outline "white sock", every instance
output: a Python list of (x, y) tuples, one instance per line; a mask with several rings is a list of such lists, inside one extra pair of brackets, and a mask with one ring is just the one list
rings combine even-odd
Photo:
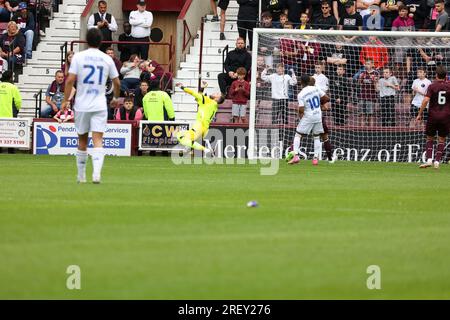
[(321, 150), (322, 144), (320, 140), (320, 136), (315, 136), (314, 139), (314, 158), (319, 159), (319, 155), (321, 154)]
[(93, 171), (93, 177), (100, 178), (104, 160), (104, 155), (103, 148), (93, 148), (92, 151)]
[(78, 176), (79, 180), (85, 180), (86, 174), (86, 167), (88, 156), (88, 155), (87, 151), (85, 151), (77, 150), (76, 157), (77, 166), (78, 170)]
[(297, 134), (296, 134), (294, 138), (294, 145), (293, 150), (296, 155), (300, 154), (299, 153), (301, 138), (301, 136)]

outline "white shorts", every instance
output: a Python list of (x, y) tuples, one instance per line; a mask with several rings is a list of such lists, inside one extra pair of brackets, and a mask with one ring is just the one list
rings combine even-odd
[(246, 105), (240, 104), (232, 104), (232, 116), (237, 117), (245, 117), (246, 115)]
[(324, 133), (323, 125), (322, 122), (310, 123), (312, 122), (303, 121), (301, 120), (297, 127), (296, 131), (300, 134), (304, 135), (308, 135), (311, 133), (314, 135), (318, 135)]
[(80, 135), (85, 134), (91, 132), (100, 132), (104, 133), (107, 128), (108, 110), (101, 110), (103, 111), (87, 112), (75, 112), (75, 126), (78, 134)]

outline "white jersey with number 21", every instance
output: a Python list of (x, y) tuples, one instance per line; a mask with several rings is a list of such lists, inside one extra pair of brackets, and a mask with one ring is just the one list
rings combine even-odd
[(304, 107), (304, 114), (301, 120), (304, 122), (313, 123), (321, 122), (322, 120), (321, 101), (320, 103), (321, 97), (325, 96), (325, 92), (318, 88), (314, 86), (308, 86), (303, 88), (298, 95), (298, 102), (300, 107)]
[(69, 71), (69, 73), (77, 75), (76, 95), (74, 109), (77, 112), (92, 112), (106, 110), (107, 108), (107, 102), (105, 93), (107, 78), (114, 79), (119, 76), (117, 69), (111, 57), (97, 49), (91, 48), (78, 53), (73, 56)]

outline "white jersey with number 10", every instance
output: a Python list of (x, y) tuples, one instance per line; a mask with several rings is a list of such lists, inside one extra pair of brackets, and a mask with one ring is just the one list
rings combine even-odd
[(77, 53), (73, 56), (69, 71), (69, 73), (77, 75), (76, 95), (75, 100), (74, 110), (78, 112), (92, 112), (106, 110), (107, 108), (107, 102), (105, 93), (107, 78), (114, 79), (118, 77), (119, 75), (115, 65), (111, 57), (97, 49), (91, 48), (84, 51)]
[(301, 90), (301, 91), (298, 95), (298, 102), (300, 107), (304, 107), (304, 115), (302, 121), (313, 123), (317, 123), (322, 121), (321, 101), (321, 97), (325, 96), (325, 92), (318, 88), (314, 86), (307, 86)]

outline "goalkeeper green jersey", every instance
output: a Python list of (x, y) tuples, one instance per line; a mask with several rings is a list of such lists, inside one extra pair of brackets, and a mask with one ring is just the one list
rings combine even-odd
[(207, 130), (216, 113), (218, 109), (218, 103), (214, 100), (210, 98), (210, 97), (194, 91), (188, 88), (182, 88), (185, 92), (193, 96), (198, 104), (199, 108), (198, 109), (196, 120), (198, 122), (203, 126), (203, 130)]
[(170, 97), (166, 92), (162, 91), (150, 91), (144, 96), (143, 101), (144, 114), (149, 121), (164, 121), (164, 108), (166, 111), (169, 119), (175, 119), (175, 114), (172, 101)]
[(0, 118), (12, 118), (13, 114), (12, 107), (14, 102), (15, 107), (19, 110), (21, 108), (22, 100), (18, 88), (14, 85), (10, 83), (6, 82), (0, 82)]

